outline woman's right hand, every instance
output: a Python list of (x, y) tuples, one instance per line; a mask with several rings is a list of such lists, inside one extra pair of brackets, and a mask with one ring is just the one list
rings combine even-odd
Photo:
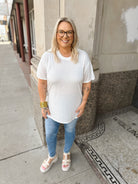
[(43, 117), (46, 119), (47, 119), (47, 115), (51, 115), (50, 114), (49, 108), (41, 108), (41, 112)]

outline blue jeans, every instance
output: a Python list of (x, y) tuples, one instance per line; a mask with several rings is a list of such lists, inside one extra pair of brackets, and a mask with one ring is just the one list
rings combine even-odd
[[(54, 157), (56, 153), (57, 134), (59, 129), (60, 123), (57, 122), (50, 118), (46, 118), (48, 119), (45, 119), (45, 126), (46, 136), (46, 140), (48, 148), (49, 154), (50, 157)], [(75, 129), (77, 121), (77, 119), (75, 119), (69, 123), (65, 124), (64, 123), (65, 134), (65, 138), (64, 153), (68, 153), (70, 150), (74, 141), (75, 137)]]

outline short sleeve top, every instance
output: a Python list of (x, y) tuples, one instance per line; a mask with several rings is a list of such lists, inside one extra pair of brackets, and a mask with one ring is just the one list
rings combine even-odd
[(71, 57), (63, 57), (59, 51), (57, 51), (57, 56), (59, 57), (60, 61), (59, 63), (55, 62), (53, 53), (49, 50), (43, 54), (39, 63), (37, 71), (37, 77), (40, 79), (47, 80), (47, 88), (46, 99), (48, 102), (50, 113), (49, 117), (58, 122), (63, 124), (71, 122), (73, 119), (77, 118), (77, 113), (75, 112), (78, 107), (81, 103), (82, 99), (82, 84), (90, 82), (90, 81), (95, 79), (95, 78), (92, 65), (87, 53), (85, 51), (78, 49), (79, 57), (78, 56), (78, 61), (76, 64), (71, 61)]

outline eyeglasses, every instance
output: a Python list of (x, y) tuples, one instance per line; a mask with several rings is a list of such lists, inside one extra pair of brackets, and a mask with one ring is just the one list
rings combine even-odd
[(58, 30), (57, 33), (60, 37), (64, 37), (65, 33), (68, 37), (71, 37), (73, 35), (74, 31), (72, 30), (70, 30), (66, 32), (62, 30)]

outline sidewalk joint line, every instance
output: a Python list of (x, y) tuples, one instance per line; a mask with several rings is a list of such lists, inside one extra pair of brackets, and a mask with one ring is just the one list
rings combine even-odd
[(57, 182), (56, 184), (58, 184), (66, 180), (75, 176), (81, 175), (80, 174), (90, 170), (92, 170), (91, 167), (90, 168), (83, 170), (75, 174), (65, 178), (64, 179)]
[(17, 154), (7, 157), (0, 159), (0, 161), (2, 161), (15, 157), (23, 154), (28, 152), (32, 152), (31, 151), (39, 149), (43, 147), (43, 145), (29, 150), (27, 150), (23, 152), (21, 152)]

